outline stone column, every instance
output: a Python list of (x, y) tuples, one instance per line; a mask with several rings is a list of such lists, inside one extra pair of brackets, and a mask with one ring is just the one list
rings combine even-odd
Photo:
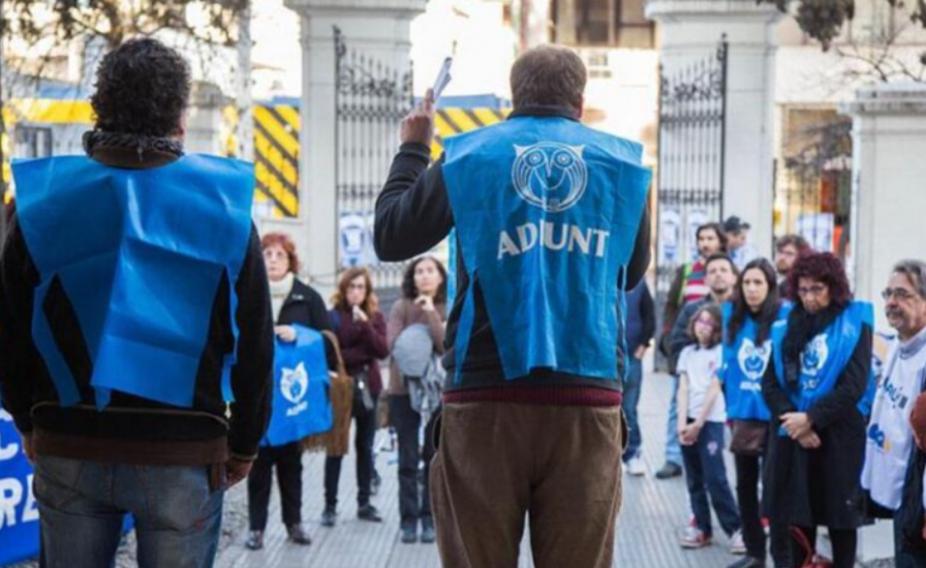
[(222, 125), (222, 109), (233, 100), (221, 92), (220, 88), (214, 84), (199, 81), (194, 83), (191, 98), (191, 103), (187, 115), (186, 134), (184, 142), (185, 150), (190, 153), (204, 153), (216, 155), (221, 155), (223, 148), (220, 132)]
[(406, 69), (409, 64), (410, 39), (409, 26), (411, 19), (424, 11), (426, 0), (285, 0), (285, 5), (300, 14), (303, 60), (303, 89), (301, 101), (300, 164), (300, 209), (298, 226), (290, 231), (299, 246), (305, 265), (306, 276), (317, 286), (324, 296), (334, 288), (337, 270), (337, 222), (335, 160), (335, 57), (333, 27), (338, 26), (349, 42), (351, 49), (363, 51), (395, 69)]
[(844, 104), (842, 111), (853, 115), (853, 175), (850, 264), (856, 294), (859, 298), (874, 301), (876, 305), (877, 328), (887, 329), (879, 293), (885, 284), (894, 263), (905, 258), (926, 259), (926, 194), (923, 184), (926, 179), (926, 97), (926, 84), (890, 84), (865, 88), (858, 91), (854, 101)]
[(757, 6), (755, 0), (649, 0), (646, 10), (647, 17), (659, 22), (660, 60), (668, 74), (713, 52), (724, 33), (729, 43), (726, 114), (723, 211), (725, 216), (737, 215), (752, 225), (750, 241), (762, 255), (770, 256), (772, 237), (773, 130), (774, 58), (775, 54), (774, 27), (781, 14), (773, 7), (765, 4)]

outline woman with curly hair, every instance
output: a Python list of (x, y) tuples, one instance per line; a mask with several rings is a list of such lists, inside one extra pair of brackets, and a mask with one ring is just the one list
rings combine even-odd
[[(376, 429), (376, 408), (382, 384), (378, 360), (387, 357), (389, 353), (386, 338), (386, 322), (378, 307), (378, 301), (369, 272), (364, 268), (351, 268), (344, 272), (339, 281), (338, 289), (332, 299), (333, 309), (329, 312), (333, 327), (338, 339), (346, 369), (354, 380), (354, 396), (352, 414), (356, 422), (355, 435), (358, 518), (376, 523), (382, 520), (380, 513), (370, 502), (374, 464), (372, 448)], [(325, 508), (322, 515), (322, 526), (333, 527), (336, 521), (338, 487), (343, 457), (330, 455), (326, 458), (324, 475), (325, 493)]]
[[(796, 302), (787, 319), (772, 327), (773, 365), (769, 365), (763, 379), (763, 394), (772, 415), (763, 503), (773, 525), (772, 554), (776, 567), (802, 566), (814, 549), (818, 525), (825, 525), (831, 538), (835, 567), (854, 566), (857, 546), (857, 528), (862, 521), (858, 504), (860, 496), (860, 475), (863, 463), (872, 345), (873, 310), (870, 304), (853, 301), (842, 263), (832, 253), (812, 253), (798, 259), (789, 275), (790, 288), (795, 292)], [(792, 527), (790, 540), (775, 537), (774, 527)]]

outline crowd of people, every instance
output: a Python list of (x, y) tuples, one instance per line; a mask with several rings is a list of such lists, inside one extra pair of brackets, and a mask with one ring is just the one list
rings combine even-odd
[[(402, 121), (400, 146), (377, 199), (373, 241), (380, 260), (409, 262), (398, 299), (384, 317), (369, 271), (355, 267), (342, 273), (330, 305), (300, 274), (294, 241), (282, 233), (259, 234), (250, 217), (254, 181), (252, 166), (235, 160), (184, 154), (182, 143), (191, 85), (190, 68), (178, 53), (149, 38), (126, 41), (103, 57), (91, 102), (97, 123), (84, 137), (85, 154), (14, 164), (18, 200), (0, 260), (0, 394), (35, 468), (34, 489), (41, 525), (41, 564), (52, 567), (112, 566), (126, 513), (133, 515), (140, 566), (210, 567), (216, 557), (225, 490), (246, 478), (250, 527), (245, 546), (262, 549), (275, 467), (286, 534), (295, 545), (312, 544), (302, 516), (304, 450), (324, 448), (322, 531), (338, 525), (339, 481), (351, 429), (356, 457), (357, 519), (374, 524), (384, 519), (373, 502), (381, 482), (372, 450), (375, 431), (388, 423), (397, 437), (401, 543), (435, 542), (446, 567), (516, 567), (527, 518), (536, 566), (611, 567), (623, 486), (620, 474), (645, 475), (639, 414), (643, 360), (656, 332), (656, 307), (644, 277), (650, 262), (649, 173), (641, 145), (582, 125), (587, 71), (575, 51), (546, 45), (522, 53), (511, 68), (512, 113), (505, 122), (444, 140), (445, 154), (431, 163), (435, 100), (432, 92)], [(766, 566), (767, 547), (777, 568), (825, 565), (815, 547), (819, 527), (826, 527), (837, 568), (854, 565), (858, 528), (873, 518), (893, 518), (897, 566), (926, 566), (926, 395), (926, 263), (898, 261), (881, 293), (892, 334), (885, 354), (876, 353), (873, 304), (854, 298), (841, 260), (793, 235), (777, 240), (774, 266), (748, 245), (748, 223), (733, 217), (697, 228), (697, 259), (680, 267), (669, 291), (658, 344), (673, 379), (661, 480), (685, 475), (691, 515), (679, 544), (692, 550), (711, 544), (713, 510), (742, 568)], [(456, 241), (456, 295), (448, 298), (446, 268), (427, 252), (452, 232)], [(731, 488), (724, 457), (728, 437), (735, 467), (735, 493)]]
[[(725, 228), (743, 225), (735, 216), (722, 223), (707, 223), (696, 230), (699, 257), (679, 268), (666, 305), (661, 349), (667, 358), (674, 388), (669, 407), (665, 465), (655, 475), (661, 480), (685, 474), (692, 516), (680, 539), (681, 546), (692, 550), (712, 544), (712, 510), (730, 539), (730, 552), (743, 555), (731, 568), (765, 567), (767, 545), (775, 567), (803, 567), (816, 558), (817, 529), (827, 527), (835, 567), (853, 567), (857, 551), (857, 529), (876, 518), (894, 518), (896, 566), (926, 566), (926, 545), (923, 528), (923, 457), (915, 407), (926, 407), (926, 341), (926, 264), (916, 260), (901, 261), (895, 266), (882, 293), (886, 319), (893, 329), (883, 353), (874, 353), (874, 314), (872, 304), (854, 298), (842, 262), (831, 253), (813, 251), (798, 234), (777, 239), (775, 263), (755, 257), (739, 267), (726, 249), (729, 241)], [(730, 488), (723, 452), (728, 438), (735, 468), (736, 498)], [(627, 416), (635, 416), (636, 397), (624, 401)], [(628, 467), (630, 475), (644, 473)]]

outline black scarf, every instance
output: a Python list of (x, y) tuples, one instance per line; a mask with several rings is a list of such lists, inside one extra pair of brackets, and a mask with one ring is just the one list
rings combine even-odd
[(84, 151), (91, 157), (95, 151), (107, 148), (131, 149), (136, 151), (141, 162), (144, 153), (152, 151), (169, 154), (179, 157), (184, 155), (182, 141), (167, 137), (150, 136), (141, 134), (111, 132), (99, 130), (92, 130), (84, 133), (82, 139)]
[(791, 388), (796, 388), (800, 371), (800, 357), (806, 346), (814, 337), (824, 331), (842, 312), (846, 306), (831, 304), (826, 308), (816, 313), (808, 313), (799, 302), (789, 314), (787, 333), (783, 341), (782, 355), (784, 366), (785, 382)]

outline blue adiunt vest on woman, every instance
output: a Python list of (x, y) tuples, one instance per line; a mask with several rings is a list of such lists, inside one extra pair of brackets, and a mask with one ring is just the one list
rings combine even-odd
[[(471, 283), (478, 278), (506, 379), (527, 377), (533, 369), (545, 369), (592, 378), (616, 380), (617, 370), (616, 351), (619, 310), (618, 274), (630, 260), (650, 181), (650, 172), (640, 166), (642, 146), (561, 118), (516, 117), (492, 126), (446, 140), (443, 174), (460, 240), (462, 258)], [(457, 378), (465, 358), (473, 322), (473, 286), (468, 287), (459, 323), (456, 344)]]
[[(863, 325), (873, 326), (874, 317), (872, 305), (868, 302), (852, 301), (843, 311), (826, 329), (809, 341), (800, 357), (800, 370), (797, 389), (793, 389), (787, 386), (785, 379), (782, 346), (788, 327), (787, 319), (774, 324), (772, 329), (773, 355), (774, 366), (777, 379), (798, 411), (806, 412), (821, 398), (833, 391), (840, 375), (850, 360), (861, 335)], [(872, 372), (868, 381), (868, 388), (856, 407), (865, 416), (869, 415), (876, 383)]]
[(206, 342), (212, 307), (221, 280), (226, 279), (230, 300), (230, 326), (236, 344), (225, 358), (222, 386), (226, 399), (231, 399), (230, 369), (234, 361), (237, 339), (235, 284), (245, 257), (251, 228), (250, 213), (254, 184), (253, 167), (243, 162), (208, 156), (188, 155), (162, 167), (147, 169), (113, 168), (79, 155), (18, 162), (12, 165), (17, 188), (17, 215), (27, 248), (41, 278), (35, 293), (32, 329), (36, 346), (47, 366), (63, 407), (80, 402), (77, 383), (53, 336), (43, 305), (50, 286), (60, 286), (75, 312), (93, 366), (90, 381), (99, 408), (107, 406), (112, 389), (174, 406), (191, 407), (200, 359)]
[[(756, 345), (755, 341), (758, 330), (755, 320), (749, 314), (745, 317), (732, 345), (727, 342), (727, 331), (734, 307), (732, 302), (726, 302), (722, 305), (723, 327), (723, 361), (720, 373), (723, 384), (727, 413), (729, 419), (770, 421), (770, 412), (762, 396), (761, 382), (771, 358), (772, 350), (772, 341), (770, 337), (761, 345)], [(790, 310), (790, 305), (782, 305), (777, 313), (776, 322), (786, 318)]]

